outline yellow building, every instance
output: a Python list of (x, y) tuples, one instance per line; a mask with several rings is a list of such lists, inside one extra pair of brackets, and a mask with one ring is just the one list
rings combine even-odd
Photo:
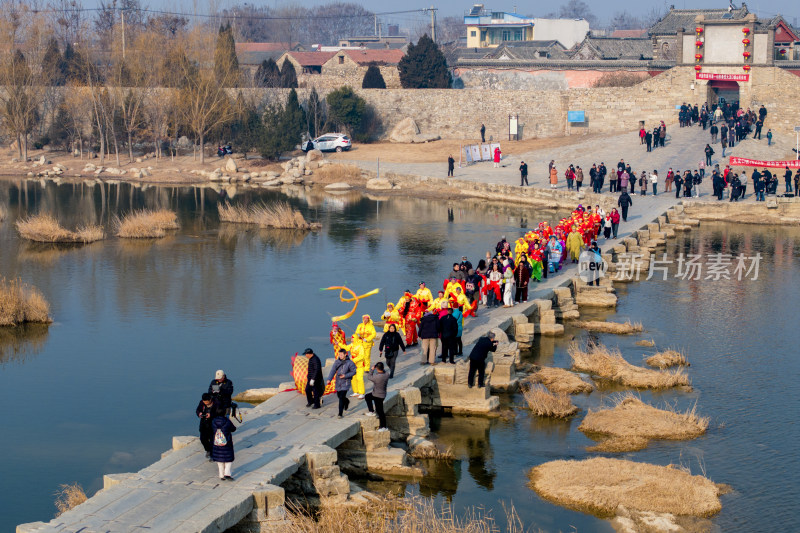
[(529, 19), (515, 13), (510, 13), (486, 10), (482, 4), (475, 4), (469, 13), (464, 16), (464, 23), (467, 28), (467, 48), (495, 47), (505, 42), (534, 41), (534, 19)]

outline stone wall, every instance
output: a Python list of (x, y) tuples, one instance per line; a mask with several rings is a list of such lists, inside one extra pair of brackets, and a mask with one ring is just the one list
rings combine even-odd
[[(628, 131), (637, 129), (641, 120), (650, 126), (662, 119), (669, 124), (677, 120), (675, 106), (684, 102), (701, 104), (709, 99), (707, 82), (696, 80), (693, 66), (673, 68), (632, 87), (589, 88), (561, 90), (443, 90), (437, 89), (407, 90), (401, 89), (371, 90), (355, 89), (374, 109), (381, 122), (384, 135), (404, 117), (413, 117), (423, 133), (435, 133), (444, 138), (477, 140), (481, 123), (486, 125), (488, 139), (508, 139), (508, 114), (519, 114), (521, 139), (567, 135)], [(740, 100), (743, 107), (756, 108), (763, 103), (769, 111), (767, 125), (777, 134), (794, 135), (793, 127), (800, 124), (800, 100), (790, 96), (800, 94), (800, 78), (777, 67), (752, 67), (750, 81), (740, 83)], [(568, 110), (585, 110), (586, 123), (578, 125), (568, 125), (566, 119)], [(712, 71), (723, 73), (742, 73), (741, 67), (717, 67)], [(299, 89), (300, 102), (306, 100), (309, 89)], [(265, 92), (262, 97), (281, 96), (280, 92)], [(330, 90), (317, 86), (318, 90), (323, 97)]]
[(596, 69), (569, 69), (559, 70), (553, 69), (507, 68), (479, 68), (457, 68), (453, 70), (454, 77), (454, 87), (473, 89), (488, 89), (541, 91), (564, 90), (574, 88), (591, 88), (603, 75), (613, 72), (631, 73), (640, 77), (644, 80), (650, 76), (649, 71), (638, 69), (621, 69), (612, 71)]
[[(368, 67), (364, 66), (353, 66), (351, 61), (350, 64), (327, 66), (323, 67), (323, 72), (320, 74), (298, 74), (298, 86), (302, 88), (307, 88), (316, 87), (318, 91), (323, 89), (328, 90), (332, 90), (344, 85), (348, 85), (355, 88), (360, 88), (362, 84), (363, 79)], [(395, 66), (378, 66), (388, 89), (400, 89), (401, 87), (398, 68)]]

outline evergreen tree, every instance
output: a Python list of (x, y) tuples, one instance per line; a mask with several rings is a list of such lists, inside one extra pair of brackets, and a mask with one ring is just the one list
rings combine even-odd
[(220, 27), (215, 49), (214, 60), (214, 71), (217, 81), (226, 86), (237, 86), (239, 78), (239, 68), (238, 59), (236, 55), (233, 31), (230, 24)]
[(256, 71), (254, 81), (255, 87), (276, 88), (281, 86), (281, 74), (274, 59), (270, 58), (263, 61)]
[(362, 81), (362, 88), (367, 89), (385, 89), (386, 87), (385, 81), (378, 66), (374, 64), (371, 64), (366, 71)]
[(279, 85), (283, 88), (297, 88), (298, 84), (296, 72), (293, 64), (286, 58), (280, 70), (281, 84)]
[(46, 82), (56, 86), (63, 86), (66, 80), (66, 73), (67, 69), (66, 64), (59, 50), (57, 42), (55, 38), (51, 38), (48, 42), (42, 61), (42, 73)]
[[(87, 67), (80, 52), (74, 49), (71, 43), (67, 43), (64, 52), (63, 57), (65, 72), (65, 80), (77, 83), (85, 83), (87, 76), (86, 69)], [(93, 69), (93, 78), (96, 82), (100, 74), (94, 71), (97, 69)]]
[(436, 44), (425, 34), (418, 41), (416, 45), (412, 43), (408, 47), (406, 55), (402, 58), (398, 66), (401, 84), (403, 88), (449, 88), (451, 83), (451, 76), (444, 55)]
[(273, 105), (268, 108), (264, 116), (264, 132), (260, 145), (260, 151), (263, 157), (270, 159), (278, 159), (282, 153), (293, 150), (300, 143), (302, 134), (306, 125), (306, 118), (305, 113), (299, 103), (296, 91), (292, 90), (289, 94), (285, 106)]
[(366, 101), (355, 93), (352, 88), (348, 86), (344, 86), (329, 93), (326, 99), (328, 106), (328, 114), (331, 121), (339, 126), (344, 127), (352, 136), (360, 131), (366, 110)]

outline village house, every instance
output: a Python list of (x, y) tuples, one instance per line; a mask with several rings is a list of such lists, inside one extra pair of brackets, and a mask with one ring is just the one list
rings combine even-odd
[(388, 88), (400, 88), (398, 65), (405, 54), (404, 49), (357, 49), (348, 48), (333, 52), (318, 51), (310, 52), (286, 52), (276, 61), (280, 69), (285, 61), (290, 61), (294, 66), (298, 76), (298, 84), (302, 87), (334, 88), (344, 85), (360, 88), (365, 73), (369, 66), (374, 64), (379, 68)]

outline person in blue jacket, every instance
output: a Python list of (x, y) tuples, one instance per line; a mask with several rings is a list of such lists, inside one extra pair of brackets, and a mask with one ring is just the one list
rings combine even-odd
[(211, 459), (218, 464), (219, 476), (221, 480), (233, 481), (234, 479), (231, 474), (232, 463), (235, 459), (232, 433), (236, 431), (236, 427), (226, 415), (225, 410), (220, 408), (216, 411), (211, 423), (213, 434)]
[(339, 402), (338, 413), (338, 418), (343, 418), (343, 412), (349, 408), (350, 401), (347, 396), (351, 383), (351, 379), (356, 375), (357, 369), (354, 362), (347, 357), (347, 351), (341, 347), (337, 354), (336, 360), (332, 367), (327, 380), (329, 383), (336, 377), (335, 388)]

